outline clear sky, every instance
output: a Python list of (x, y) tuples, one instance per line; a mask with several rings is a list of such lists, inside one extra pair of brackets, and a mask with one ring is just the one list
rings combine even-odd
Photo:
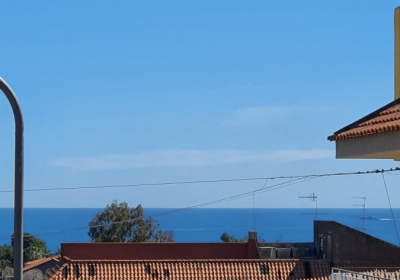
[[(0, 20), (0, 75), (13, 89), (20, 101), (25, 119), (25, 189), (91, 186), (312, 174), (379, 169), (400, 166), (397, 162), (386, 160), (335, 160), (334, 153), (335, 144), (327, 141), (328, 135), (393, 100), (393, 16), (397, 1), (338, 1), (281, 1), (65, 1), (3, 2)], [(184, 207), (262, 188), (263, 181), (250, 182), (43, 192), (26, 192), (25, 207), (103, 207), (114, 199), (146, 207)], [(319, 179), (259, 195), (255, 199), (255, 207), (313, 207), (313, 203), (297, 196), (317, 193), (320, 207), (351, 207), (358, 202), (352, 196), (367, 196), (367, 207), (389, 207), (381, 175)], [(0, 98), (0, 191), (13, 189), (13, 172), (14, 126), (11, 110), (5, 98)], [(386, 175), (394, 207), (400, 207), (399, 177)], [(214, 207), (252, 207), (252, 197), (215, 205)], [(13, 197), (11, 193), (0, 193), (0, 207), (13, 207)], [(267, 181), (267, 186), (280, 182)]]

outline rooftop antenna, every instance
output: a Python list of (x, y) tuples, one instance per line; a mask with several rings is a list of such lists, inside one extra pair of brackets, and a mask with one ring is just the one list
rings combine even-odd
[(366, 206), (366, 196), (362, 197), (351, 197), (354, 198), (359, 199), (363, 199), (364, 203), (359, 205), (354, 205), (352, 206), (363, 207), (363, 217), (361, 218), (362, 220), (362, 227), (361, 229), (364, 233), (366, 230), (365, 226), (365, 222), (366, 216), (365, 218)]
[(315, 201), (316, 205), (315, 204), (316, 209), (315, 207), (316, 211), (315, 212), (316, 220), (318, 220), (318, 216), (317, 203), (317, 197), (314, 192), (312, 195), (308, 196), (300, 196), (297, 198), (303, 199), (307, 198), (313, 200), (311, 201)]

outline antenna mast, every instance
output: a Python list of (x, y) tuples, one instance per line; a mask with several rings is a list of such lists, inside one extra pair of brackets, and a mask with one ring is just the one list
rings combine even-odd
[(360, 205), (355, 205), (353, 206), (363, 207), (363, 217), (361, 218), (362, 220), (362, 229), (361, 229), (364, 233), (366, 230), (365, 226), (365, 222), (366, 216), (365, 218), (366, 206), (366, 196), (362, 197), (351, 197), (354, 198), (363, 199), (364, 203)]
[(316, 205), (315, 204), (316, 209), (315, 213), (316, 217), (316, 220), (318, 220), (318, 212), (317, 208), (318, 210), (317, 201), (317, 197), (314, 192), (312, 195), (308, 196), (299, 196), (298, 198), (304, 199), (305, 198), (312, 199), (312, 201), (315, 201)]

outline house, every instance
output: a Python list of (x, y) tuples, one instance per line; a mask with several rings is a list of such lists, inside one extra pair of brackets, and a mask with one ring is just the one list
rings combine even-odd
[(328, 137), (328, 140), (336, 142), (336, 158), (341, 159), (389, 159), (400, 160), (400, 68), (400, 6), (395, 11), (394, 30), (395, 28), (395, 100), (371, 113), (355, 122), (352, 123), (337, 131), (332, 135)]
[(400, 248), (396, 246), (335, 222), (325, 221), (314, 221), (314, 241), (307, 243), (258, 243), (256, 231), (249, 232), (249, 238), (247, 243), (67, 243), (61, 244), (61, 256), (58, 262), (44, 276), (44, 280), (125, 280), (148, 279), (208, 279), (212, 280), (241, 279), (296, 280), (302, 279), (328, 280), (333, 268), (337, 271), (351, 271), (356, 278), (361, 273), (377, 275), (388, 278), (394, 278), (400, 274)]
[(52, 257), (44, 258), (28, 262), (25, 263), (25, 267), (23, 269), (23, 279), (26, 280), (38, 280), (43, 279), (44, 275), (57, 264), (60, 260), (60, 256), (56, 256)]

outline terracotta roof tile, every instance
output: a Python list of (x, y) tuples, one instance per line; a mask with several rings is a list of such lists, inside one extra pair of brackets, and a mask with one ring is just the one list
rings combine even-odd
[(23, 269), (23, 271), (26, 271), (32, 268), (36, 267), (49, 261), (53, 260), (58, 262), (60, 258), (60, 256), (56, 256), (52, 257), (44, 258), (28, 262), (26, 262), (26, 266)]
[(76, 280), (81, 279), (98, 280), (102, 279), (115, 280), (158, 279), (207, 279), (211, 280), (216, 279), (246, 279), (250, 280), (254, 279), (279, 280), (287, 279), (294, 280), (307, 279), (304, 267), (304, 262), (309, 262), (311, 270), (311, 279), (320, 280), (328, 280), (330, 273), (330, 267), (328, 262), (323, 260), (311, 260), (307, 261), (299, 260), (270, 260), (250, 259), (236, 260), (117, 260), (64, 260), (51, 270), (44, 276), (45, 280)]
[(400, 263), (335, 263), (334, 266), (338, 268), (342, 268), (351, 271), (365, 273), (373, 276), (377, 276), (385, 278), (394, 279), (398, 279), (398, 276), (400, 276)]
[(328, 140), (333, 141), (337, 141), (349, 139), (353, 138), (366, 137), (400, 130), (400, 105), (398, 101), (395, 101), (381, 108), (360, 120), (340, 130), (333, 135), (328, 137)]

